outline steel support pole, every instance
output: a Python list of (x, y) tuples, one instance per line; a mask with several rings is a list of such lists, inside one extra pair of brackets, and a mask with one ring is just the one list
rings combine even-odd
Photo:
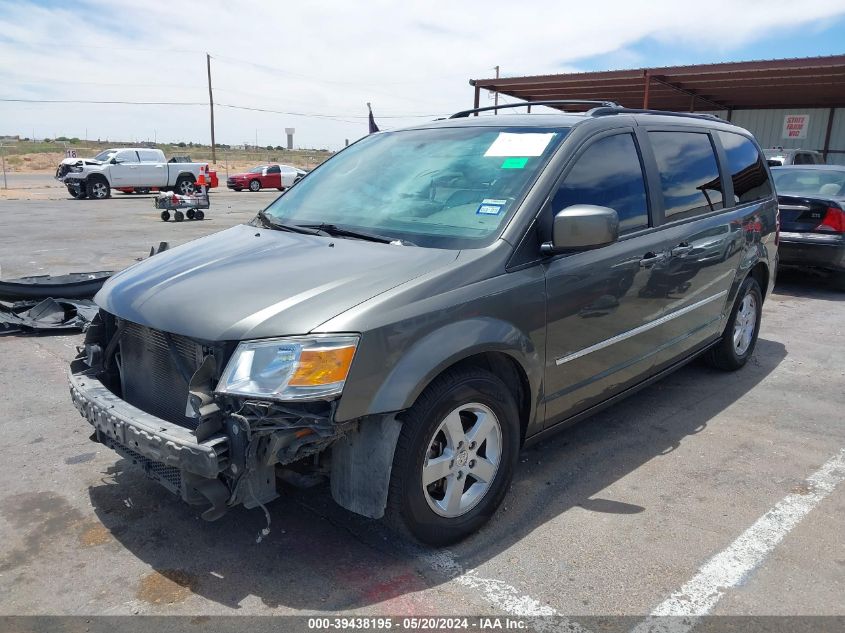
[(830, 148), (830, 142), (832, 131), (833, 121), (835, 113), (835, 107), (830, 107), (829, 111), (827, 124), (824, 142), (823, 157), (826, 163)]

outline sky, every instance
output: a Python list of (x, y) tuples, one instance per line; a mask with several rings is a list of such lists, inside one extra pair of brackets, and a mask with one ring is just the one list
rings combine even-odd
[[(138, 2), (87, 0), (35, 2), (0, 0), (0, 133), (40, 138), (61, 136), (132, 142), (210, 142), (206, 53), (211, 55), (217, 143), (285, 145), (285, 127), (295, 128), (296, 147), (338, 149), (367, 133), (367, 102), (371, 102), (378, 125), (384, 130), (416, 124), (472, 106), (473, 92), (468, 79), (493, 77), (496, 64), (504, 76), (838, 54), (845, 53), (845, 0), (710, 0), (706, 2), (605, 0), (601, 2), (472, 0), (445, 2), (439, 0), (294, 2), (253, 0), (249, 2), (157, 0)], [(3, 99), (153, 102), (179, 105), (28, 103)]]

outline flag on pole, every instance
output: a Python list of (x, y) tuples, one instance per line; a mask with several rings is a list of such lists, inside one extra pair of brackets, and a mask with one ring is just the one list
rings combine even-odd
[(378, 127), (375, 122), (370, 102), (367, 102), (367, 106), (369, 111), (369, 133), (371, 134), (380, 131)]

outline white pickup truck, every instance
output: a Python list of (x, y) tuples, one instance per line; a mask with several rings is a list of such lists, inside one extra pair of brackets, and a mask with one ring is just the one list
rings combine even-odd
[(65, 158), (60, 164), (56, 173), (56, 178), (65, 184), (72, 197), (79, 199), (87, 198), (98, 199), (109, 198), (112, 188), (130, 188), (143, 191), (152, 188), (175, 191), (185, 195), (193, 193), (200, 171), (204, 169), (208, 174), (208, 164), (202, 163), (167, 162), (163, 153), (160, 149), (140, 148), (115, 148), (105, 150), (92, 158)]

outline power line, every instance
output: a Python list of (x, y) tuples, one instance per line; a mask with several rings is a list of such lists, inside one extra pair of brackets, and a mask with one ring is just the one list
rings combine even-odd
[(149, 105), (161, 105), (192, 106), (207, 105), (206, 103), (196, 102), (164, 102), (142, 101), (103, 100), (85, 100), (63, 99), (35, 99), (13, 98), (0, 98), (0, 102), (38, 103), (61, 103), (84, 104)]
[[(244, 106), (229, 104), (217, 103), (216, 105), (228, 108), (269, 113), (308, 117), (343, 120), (338, 117), (367, 119), (369, 115), (361, 115), (341, 114), (337, 115), (331, 114), (307, 113), (291, 111), (284, 111), (264, 108)], [(434, 114), (408, 114), (404, 115), (379, 115), (379, 118), (391, 119), (414, 118), (431, 118), (439, 115)]]
[[(119, 105), (196, 106), (207, 106), (208, 102), (174, 102), (111, 100), (54, 99), (33, 99), (0, 97), (0, 102), (62, 104), (96, 104)], [(232, 109), (314, 118), (322, 118), (342, 121), (354, 123), (346, 118), (359, 119), (366, 119), (369, 115), (335, 114), (329, 114), (276, 110), (272, 109), (231, 104), (217, 103), (217, 106)], [(379, 118), (393, 119), (412, 118), (431, 118), (437, 116), (436, 114), (409, 114), (405, 115), (379, 115)]]

